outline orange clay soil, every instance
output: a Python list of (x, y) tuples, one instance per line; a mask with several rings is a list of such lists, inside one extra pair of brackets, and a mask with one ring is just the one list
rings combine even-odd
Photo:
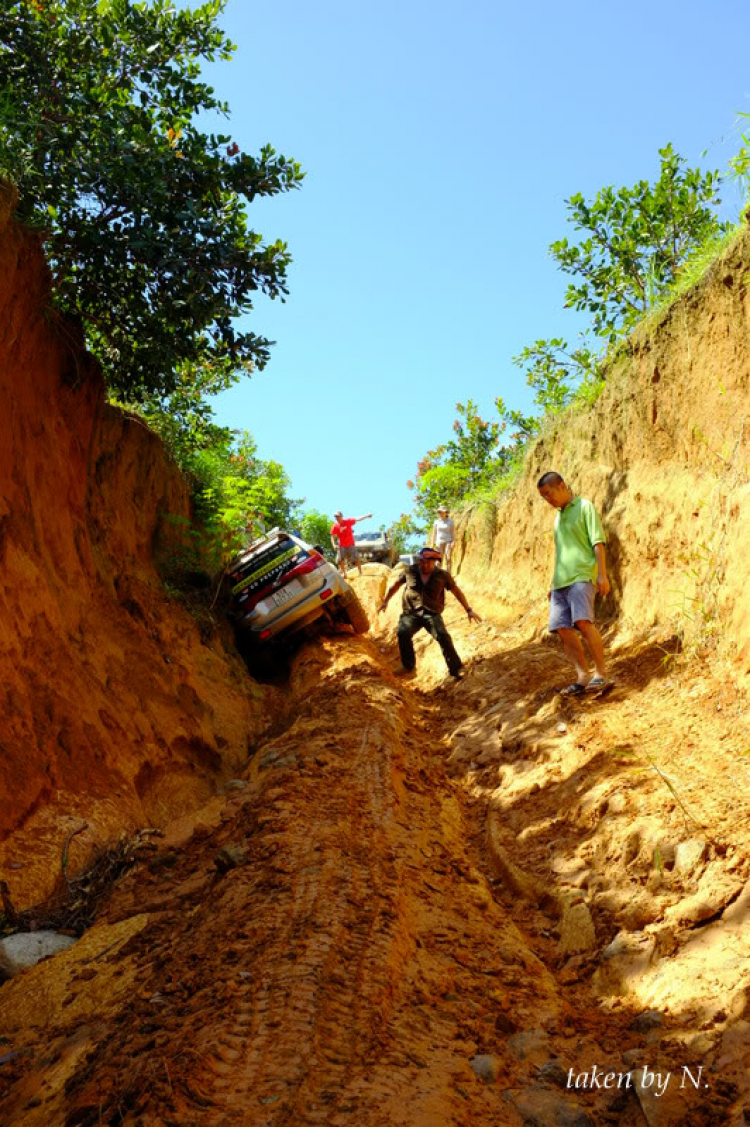
[[(465, 681), (447, 682), (438, 647), (424, 634), (417, 637), (418, 677), (404, 684), (393, 675), (395, 606), (371, 638), (333, 637), (305, 645), (293, 664), (287, 713), (254, 751), (243, 772), (194, 813), (168, 825), (148, 856), (117, 885), (94, 925), (73, 948), (0, 988), (0, 1123), (28, 1127), (110, 1124), (271, 1125), (609, 1125), (691, 1126), (744, 1124), (749, 1046), (748, 710), (721, 671), (665, 657), (655, 640), (612, 653), (617, 687), (607, 698), (564, 702), (553, 691), (568, 675), (555, 643), (521, 641), (511, 624), (470, 625), (455, 603), (445, 616), (468, 668)], [(662, 1097), (642, 1085), (642, 1065), (671, 1079)], [(381, 580), (374, 574), (356, 582), (372, 610)], [(620, 1078), (590, 1089), (591, 1068)]]

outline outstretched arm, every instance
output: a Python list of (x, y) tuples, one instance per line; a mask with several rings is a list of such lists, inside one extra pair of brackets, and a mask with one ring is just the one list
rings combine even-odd
[(355, 518), (354, 517), (355, 522), (363, 521), (363, 520), (372, 518), (372, 513), (371, 513)]
[(402, 576), (394, 582), (388, 590), (383, 599), (378, 607), (378, 613), (383, 612), (386, 608), (392, 596), (405, 582), (405, 576)]
[(470, 621), (474, 621), (481, 622), (481, 618), (470, 607), (464, 595), (458, 586), (454, 584), (452, 592), (462, 606), (466, 611)]

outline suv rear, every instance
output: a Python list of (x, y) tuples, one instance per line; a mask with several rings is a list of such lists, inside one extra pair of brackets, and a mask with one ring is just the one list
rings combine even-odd
[(233, 561), (229, 573), (230, 597), (230, 616), (246, 636), (259, 643), (267, 642), (281, 635), (295, 632), (324, 615), (333, 621), (349, 622), (357, 633), (365, 633), (369, 628), (368, 618), (355, 593), (337, 569), (317, 550), (292, 533), (276, 529), (254, 542)]
[(355, 535), (355, 543), (356, 549), (361, 559), (366, 562), (381, 562), (392, 568), (397, 556), (397, 552), (386, 532), (382, 531), (375, 532), (363, 532)]

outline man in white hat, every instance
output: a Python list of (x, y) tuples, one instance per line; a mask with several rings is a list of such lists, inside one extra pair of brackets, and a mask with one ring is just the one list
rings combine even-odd
[(437, 510), (437, 517), (433, 524), (430, 539), (430, 545), (440, 552), (441, 564), (449, 572), (455, 535), (454, 522), (450, 517), (448, 508), (440, 505)]

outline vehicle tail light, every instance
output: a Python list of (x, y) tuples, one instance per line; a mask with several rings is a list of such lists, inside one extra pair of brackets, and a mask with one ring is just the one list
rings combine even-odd
[(333, 591), (329, 589), (325, 589), (320, 595), (321, 600), (324, 600), (332, 596)]
[(265, 630), (261, 631), (259, 636), (260, 640), (265, 640), (270, 637), (271, 633), (270, 628)]
[(326, 562), (323, 556), (319, 553), (313, 551), (308, 558), (285, 574), (284, 581), (309, 573), (318, 568)]

